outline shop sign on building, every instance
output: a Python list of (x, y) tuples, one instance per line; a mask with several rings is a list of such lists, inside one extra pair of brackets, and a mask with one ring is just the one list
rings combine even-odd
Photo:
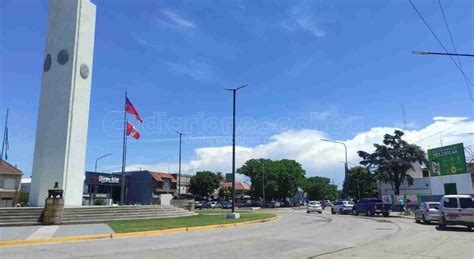
[(451, 145), (428, 150), (428, 156), (430, 171), (432, 177), (437, 176), (460, 174), (467, 173), (466, 161), (463, 143)]

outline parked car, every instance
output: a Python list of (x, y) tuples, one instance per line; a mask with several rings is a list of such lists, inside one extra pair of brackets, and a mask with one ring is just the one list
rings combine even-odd
[(307, 213), (313, 212), (317, 212), (321, 214), (322, 212), (322, 207), (319, 201), (310, 201), (307, 207)]
[(437, 221), (439, 216), (439, 209), (440, 203), (438, 202), (424, 202), (416, 209), (415, 214), (415, 220), (418, 224), (421, 220), (424, 223), (428, 223), (432, 221)]
[(265, 203), (265, 207), (268, 208), (276, 208), (280, 207), (280, 202), (276, 201), (266, 201)]
[(202, 209), (203, 202), (201, 201), (195, 201), (194, 206), (195, 209)]
[(228, 201), (225, 201), (221, 203), (221, 207), (224, 209), (231, 209), (232, 207), (232, 202)]
[(333, 202), (332, 204), (330, 200), (323, 200), (322, 203), (325, 207), (333, 207)]
[(209, 203), (209, 207), (214, 209), (215, 208), (217, 207), (217, 202), (215, 201), (210, 201)]
[(383, 203), (383, 201), (379, 199), (375, 198), (365, 198), (363, 199), (362, 199), (353, 206), (352, 213), (354, 215), (359, 215), (360, 213), (364, 213), (368, 216), (372, 216), (382, 214), (384, 217), (388, 217), (392, 208), (390, 204)]
[(474, 203), (473, 198), (469, 195), (446, 195), (441, 198), (440, 202), (438, 222), (438, 230), (445, 230), (447, 225), (461, 225), (466, 226), (470, 231), (474, 226)]
[(334, 214), (338, 213), (342, 214), (347, 213), (351, 213), (354, 205), (355, 204), (351, 201), (337, 201), (331, 209), (331, 213)]

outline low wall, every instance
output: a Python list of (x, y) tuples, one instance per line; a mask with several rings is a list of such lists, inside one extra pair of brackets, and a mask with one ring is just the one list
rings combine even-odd
[(171, 205), (176, 207), (186, 209), (184, 210), (194, 211), (194, 204), (195, 200), (193, 199), (172, 199), (171, 201)]

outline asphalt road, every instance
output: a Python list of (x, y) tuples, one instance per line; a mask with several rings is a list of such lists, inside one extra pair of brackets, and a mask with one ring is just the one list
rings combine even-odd
[(71, 243), (49, 244), (0, 248), (0, 258), (69, 258), (74, 257), (99, 258), (317, 258), (345, 258), (350, 257), (363, 258), (474, 258), (474, 232), (469, 232), (464, 228), (454, 228), (449, 231), (437, 231), (434, 225), (417, 224), (408, 219), (376, 217), (372, 218), (347, 215), (331, 215), (327, 210), (322, 214), (307, 214), (304, 210), (280, 209), (274, 211), (281, 216), (280, 220), (266, 223), (237, 227), (142, 237), (83, 241)]

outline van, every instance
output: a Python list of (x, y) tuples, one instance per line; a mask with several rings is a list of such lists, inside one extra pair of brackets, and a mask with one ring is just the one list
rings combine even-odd
[(439, 211), (438, 230), (445, 230), (447, 225), (461, 225), (466, 226), (470, 231), (474, 226), (474, 203), (473, 198), (469, 195), (446, 195), (441, 198), (440, 203)]

